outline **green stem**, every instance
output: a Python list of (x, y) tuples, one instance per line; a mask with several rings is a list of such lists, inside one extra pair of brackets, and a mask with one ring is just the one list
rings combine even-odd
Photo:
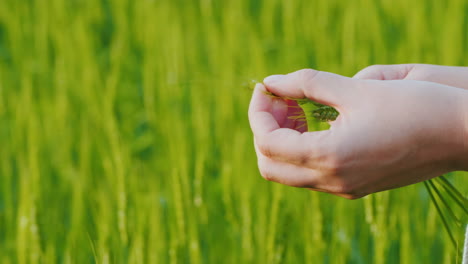
[(431, 186), (433, 190), (437, 195), (439, 199), (443, 204), (446, 208), (448, 212), (451, 216), (456, 222), (457, 225), (461, 225), (461, 223), (459, 219), (458, 219), (448, 203), (443, 196), (439, 191), (437, 187), (435, 186), (433, 181), (431, 180), (432, 181), (428, 181), (429, 185)]
[(433, 194), (431, 188), (427, 182), (425, 180), (424, 184), (430, 196), (432, 201), (436, 208), (442, 220), (444, 226), (455, 248), (457, 248), (457, 244), (455, 239), (450, 229), (447, 221), (443, 215), (443, 213), (438, 204), (436, 199)]
[(437, 182), (441, 185), (446, 189), (447, 193), (449, 193), (460, 206), (464, 211), (467, 215), (468, 213), (468, 208), (467, 210), (468, 204), (468, 200), (444, 177), (440, 176), (441, 177), (436, 178)]

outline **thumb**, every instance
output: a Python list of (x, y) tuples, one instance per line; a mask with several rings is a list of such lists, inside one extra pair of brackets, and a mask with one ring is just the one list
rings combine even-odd
[(409, 72), (413, 69), (414, 65), (408, 64), (401, 64), (397, 65), (375, 65), (369, 66), (358, 72), (353, 78), (358, 79), (363, 79), (384, 80), (400, 80), (405, 79)]
[(309, 69), (304, 69), (285, 75), (273, 75), (266, 78), (263, 81), (268, 91), (281, 97), (300, 98), (308, 98), (316, 102), (336, 107), (343, 105), (353, 97), (353, 89), (362, 81), (335, 74)]

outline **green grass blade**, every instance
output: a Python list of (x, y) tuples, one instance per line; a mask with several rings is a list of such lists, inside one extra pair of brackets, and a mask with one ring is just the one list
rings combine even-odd
[(445, 198), (441, 193), (437, 187), (435, 186), (433, 181), (431, 180), (432, 181), (428, 181), (428, 183), (432, 188), (432, 189), (437, 195), (440, 201), (442, 202), (450, 216), (455, 222), (458, 226), (461, 226), (461, 222), (455, 214), (451, 208), (451, 205), (447, 202)]
[(457, 248), (457, 244), (455, 239), (452, 233), (448, 223), (443, 213), (443, 212), (439, 206), (437, 201), (433, 193), (432, 192), (430, 185), (425, 180), (424, 184), (438, 213), (448, 234), (452, 243), (455, 248)]
[(463, 196), (445, 177), (441, 176), (435, 179), (443, 188), (445, 188), (448, 194), (453, 197), (453, 199), (468, 216), (468, 199)]

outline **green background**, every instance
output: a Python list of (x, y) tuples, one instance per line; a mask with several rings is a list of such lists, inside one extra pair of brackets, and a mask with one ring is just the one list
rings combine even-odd
[[(266, 182), (259, 176), (247, 116), (250, 92), (245, 86), (250, 80), (309, 67), (350, 76), (368, 65), (414, 62), (465, 66), (468, 59), (468, 2), (463, 0), (384, 0), (378, 1), (300, 0), (66, 0), (1, 0), (0, 5), (0, 263), (412, 263), (455, 263), (455, 251), (422, 184), (381, 193), (354, 201)], [(466, 193), (466, 173), (460, 173), (449, 178)]]

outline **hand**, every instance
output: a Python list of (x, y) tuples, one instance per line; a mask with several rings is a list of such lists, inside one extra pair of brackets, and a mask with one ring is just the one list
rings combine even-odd
[(370, 66), (362, 70), (354, 76), (354, 78), (363, 79), (388, 80), (414, 80), (434, 82), (464, 89), (468, 89), (468, 67), (441, 66), (425, 64), (401, 64), (399, 65), (376, 65)]
[[(376, 192), (403, 186), (429, 179), (450, 171), (464, 169), (468, 167), (461, 157), (468, 157), (467, 135), (468, 91), (435, 83), (407, 80), (386, 81), (376, 80), (361, 80), (313, 70), (301, 70), (290, 74), (271, 76), (264, 80), (265, 86), (259, 83), (255, 89), (249, 109), (249, 117), (254, 137), (260, 172), (265, 179), (296, 187), (302, 187), (335, 194), (350, 199), (358, 198)], [(301, 131), (301, 126), (288, 120), (290, 102), (273, 98), (264, 93), (265, 89), (281, 97), (303, 98), (307, 97), (317, 102), (335, 107), (340, 113), (338, 119), (332, 122), (330, 130), (311, 132)]]

